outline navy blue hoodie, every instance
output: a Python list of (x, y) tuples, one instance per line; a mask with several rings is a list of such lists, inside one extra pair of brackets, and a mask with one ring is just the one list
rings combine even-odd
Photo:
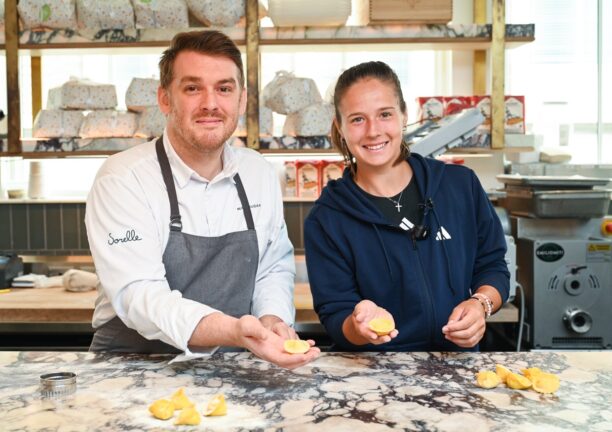
[[(423, 224), (430, 228), (430, 235), (424, 240), (414, 240), (411, 233), (389, 223), (378, 209), (359, 189), (346, 168), (341, 179), (329, 182), (305, 222), (305, 249), (309, 280), (317, 314), (338, 349), (345, 350), (433, 351), (464, 350), (444, 338), (442, 330), (454, 308), (480, 286), (491, 285), (496, 288), (505, 302), (509, 292), (509, 273), (505, 261), (506, 243), (500, 222), (485, 192), (473, 171), (463, 166), (450, 165), (414, 154), (408, 158), (424, 203), (430, 203), (424, 210)], [(341, 326), (358, 302), (368, 299), (389, 311), (394, 318), (399, 335), (388, 344), (355, 346), (344, 337)]]

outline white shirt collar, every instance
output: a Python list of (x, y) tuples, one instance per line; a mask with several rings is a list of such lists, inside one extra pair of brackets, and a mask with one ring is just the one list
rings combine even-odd
[(164, 129), (163, 138), (163, 142), (169, 161), (175, 181), (178, 187), (182, 189), (187, 185), (190, 180), (212, 184), (227, 178), (232, 178), (238, 171), (238, 153), (227, 142), (224, 144), (222, 156), (223, 166), (222, 171), (218, 174), (212, 180), (206, 179), (201, 176), (185, 163), (176, 152), (170, 142), (166, 129)]

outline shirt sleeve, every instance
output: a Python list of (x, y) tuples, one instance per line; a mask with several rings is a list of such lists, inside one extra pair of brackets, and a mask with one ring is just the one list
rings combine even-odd
[(109, 300), (116, 314), (124, 323), (147, 339), (158, 339), (188, 353), (187, 344), (200, 319), (217, 310), (185, 298), (178, 290), (171, 290), (165, 275), (165, 270), (162, 260), (164, 246), (157, 219), (165, 217), (155, 213), (147, 201), (145, 192), (136, 178), (130, 173), (120, 175), (107, 173), (98, 176), (88, 196), (85, 219), (89, 244), (100, 283), (101, 294)]
[(271, 192), (271, 205), (273, 209), (269, 223), (270, 229), (270, 234), (266, 241), (266, 245), (260, 258), (256, 278), (252, 303), (252, 312), (257, 318), (267, 315), (274, 315), (280, 318), (289, 325), (293, 325), (295, 318), (295, 308), (293, 298), (293, 292), (295, 276), (295, 262), (293, 252), (293, 247), (289, 239), (284, 218), (282, 196), (279, 182), (273, 169), (270, 169), (269, 179)]

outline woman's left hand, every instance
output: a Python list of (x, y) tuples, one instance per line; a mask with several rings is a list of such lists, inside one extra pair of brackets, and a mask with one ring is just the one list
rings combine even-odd
[(478, 344), (484, 335), (486, 327), (485, 317), (485, 313), (483, 308), (479, 301), (471, 300), (465, 300), (454, 308), (449, 318), (447, 324), (441, 329), (445, 335), (446, 339), (463, 348), (471, 348)]

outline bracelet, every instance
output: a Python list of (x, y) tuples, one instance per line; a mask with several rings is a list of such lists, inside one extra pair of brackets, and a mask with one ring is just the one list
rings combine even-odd
[(481, 293), (475, 293), (470, 297), (479, 301), (483, 307), (485, 312), (485, 319), (487, 319), (491, 317), (493, 310), (493, 303), (489, 297)]

